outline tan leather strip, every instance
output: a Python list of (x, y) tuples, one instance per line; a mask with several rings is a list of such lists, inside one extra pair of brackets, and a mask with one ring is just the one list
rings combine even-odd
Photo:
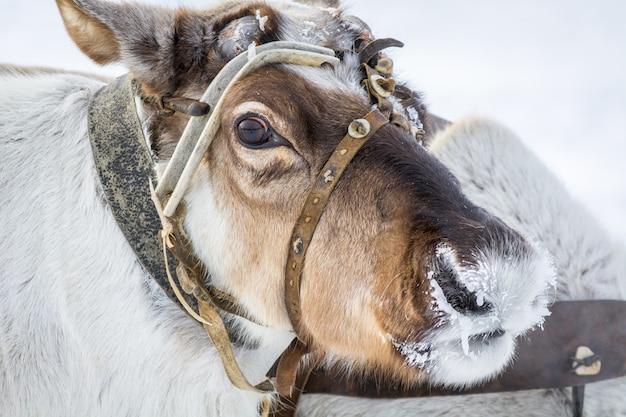
[[(202, 295), (210, 301), (212, 305), (223, 311), (243, 318), (260, 326), (264, 326), (248, 314), (245, 308), (238, 303), (233, 296), (218, 289), (211, 284), (205, 285), (204, 280), (206, 273), (204, 265), (193, 253), (191, 242), (184, 229), (183, 223), (186, 213), (186, 209), (183, 201), (178, 207), (174, 217), (167, 219), (171, 222), (172, 228), (169, 232), (169, 244), (167, 248), (176, 258), (179, 262), (179, 266), (177, 272), (181, 286), (187, 294), (194, 295), (196, 298)], [(159, 203), (155, 200), (155, 206)], [(180, 267), (186, 268), (182, 271)], [(178, 275), (179, 271), (184, 273)]]
[[(398, 385), (387, 385), (376, 383), (373, 379), (351, 383), (334, 374), (314, 371), (306, 386), (305, 393), (322, 393), (373, 398), (423, 397), (445, 395), (458, 395), (540, 389), (564, 388), (583, 385), (599, 381), (626, 376), (626, 302), (619, 300), (583, 300), (556, 302), (551, 309), (552, 315), (546, 318), (543, 330), (538, 329), (520, 339), (517, 351), (517, 357), (511, 368), (498, 378), (469, 390), (457, 390), (423, 386), (404, 389)], [(594, 375), (578, 375), (573, 370), (573, 358), (579, 346), (587, 346), (597, 355), (601, 365), (601, 371)]]
[(363, 145), (383, 126), (389, 122), (388, 118), (377, 109), (375, 109), (362, 118), (369, 122), (370, 128), (366, 135), (358, 139), (347, 134), (342, 140), (319, 173), (302, 208), (301, 213), (294, 227), (289, 244), (285, 275), (285, 301), (290, 320), (297, 335), (301, 335), (301, 310), (300, 299), (301, 279), (307, 250), (311, 241), (317, 225), (321, 217), (333, 190), (348, 165)]
[(251, 385), (240, 369), (235, 358), (227, 331), (217, 311), (212, 308), (207, 301), (200, 298), (198, 300), (200, 314), (205, 321), (203, 325), (220, 356), (227, 375), (232, 384), (241, 389), (252, 391), (263, 394), (270, 394), (275, 392), (273, 384), (268, 379), (255, 386)]
[[(174, 292), (178, 300), (189, 315), (202, 324), (218, 352), (228, 378), (232, 384), (238, 388), (264, 394), (274, 394), (275, 390), (272, 382), (268, 379), (254, 386), (248, 382), (247, 378), (243, 374), (235, 358), (231, 341), (224, 323), (201, 281), (201, 269), (193, 264), (190, 268), (182, 262), (196, 258), (189, 252), (182, 256), (181, 264), (177, 268), (180, 286), (174, 281), (167, 259), (167, 251), (176, 248), (180, 250), (181, 241), (186, 239), (182, 226), (182, 216), (174, 219), (166, 217), (163, 213), (162, 206), (151, 183), (151, 194), (163, 228), (159, 235), (161, 239), (166, 270), (170, 287)], [(189, 305), (183, 296), (184, 292), (193, 297), (199, 307), (197, 312)], [(177, 213), (181, 212), (183, 206), (179, 206)]]

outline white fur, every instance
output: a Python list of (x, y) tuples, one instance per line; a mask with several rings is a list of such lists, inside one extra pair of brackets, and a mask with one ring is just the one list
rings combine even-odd
[[(256, 416), (260, 396), (234, 389), (225, 376), (221, 363), (205, 332), (164, 296), (141, 268), (106, 205), (95, 169), (86, 129), (86, 113), (89, 97), (104, 84), (81, 76), (41, 74), (30, 76), (0, 76), (1, 148), (0, 180), (3, 195), (0, 204), (0, 300), (1, 333), (0, 342), (0, 415), (5, 416), (189, 416)], [(260, 344), (258, 350), (235, 349), (240, 365), (253, 383), (259, 382), (290, 339), (284, 333), (258, 328), (253, 331)]]
[[(54, 416), (74, 415), (195, 416), (210, 415), (255, 416), (262, 396), (234, 389), (224, 374), (222, 364), (204, 331), (166, 298), (140, 267), (104, 200), (95, 168), (86, 129), (87, 106), (91, 95), (104, 84), (83, 76), (32, 72), (31, 76), (5, 74), (0, 77), (3, 157), (0, 180), (5, 186), (0, 211), (3, 235), (1, 250), (0, 312), (5, 319), (0, 346), (0, 414), (11, 416), (45, 415)], [(427, 340), (433, 353), (427, 367), (435, 381), (465, 385), (499, 372), (513, 352), (512, 338), (541, 320), (541, 308), (522, 315), (505, 300), (502, 291), (484, 289), (480, 295), (497, 307), (493, 320), (451, 317)], [(242, 207), (240, 214), (224, 208), (202, 170), (194, 180), (187, 195), (189, 232), (217, 283), (228, 290), (227, 277), (251, 275), (257, 284), (282, 279), (283, 261), (264, 257), (253, 272), (239, 261), (244, 238), (254, 232), (237, 230), (237, 218), (247, 215)], [(256, 349), (235, 348), (243, 371), (253, 383), (259, 382), (291, 338), (281, 299), (265, 298), (261, 291), (236, 292), (252, 314), (276, 330), (246, 324), (246, 335), (259, 343)], [(504, 286), (511, 286), (523, 306), (544, 296), (544, 279), (551, 273), (518, 259), (509, 266), (493, 260), (499, 255), (482, 254), (486, 267), (476, 271), (458, 268), (459, 276), (468, 282), (478, 274), (487, 280), (497, 276)], [(480, 341), (470, 344), (470, 336), (490, 330), (494, 323), (508, 333), (488, 348)], [(404, 341), (393, 341), (407, 356), (420, 352)], [(286, 240), (290, 226), (277, 226), (278, 241)], [(529, 273), (532, 285), (525, 288), (513, 285)], [(488, 360), (493, 354), (503, 358), (500, 362)], [(470, 353), (483, 353), (478, 361)], [(537, 257), (538, 264), (546, 264), (545, 259)]]
[[(104, 84), (85, 76), (39, 73), (30, 76), (4, 75), (0, 78), (0, 97), (2, 163), (0, 169), (3, 197), (0, 204), (0, 223), (3, 237), (0, 247), (0, 315), (3, 319), (0, 343), (0, 416), (128, 415), (139, 416), (255, 416), (261, 396), (234, 389), (225, 377), (221, 362), (203, 330), (166, 298), (140, 267), (105, 204), (93, 162), (85, 124), (88, 98)], [(443, 151), (436, 155), (460, 170), (467, 157), (470, 181), (462, 171), (457, 172), (469, 195), (550, 248), (560, 268), (585, 267), (588, 259), (602, 258), (584, 283), (560, 284), (560, 294), (567, 294), (587, 288), (597, 288), (602, 297), (615, 292), (618, 270), (613, 250), (592, 224), (585, 232), (559, 240), (541, 228), (553, 227), (553, 218), (537, 226), (536, 212), (520, 207), (523, 202), (504, 199), (499, 183), (509, 191), (522, 177), (540, 202), (548, 199), (547, 211), (576, 207), (555, 189), (539, 187), (531, 180), (542, 182), (550, 176), (536, 167), (529, 173), (512, 170), (522, 151), (500, 155), (508, 147), (488, 145), (480, 155), (498, 155), (503, 167), (501, 172), (485, 158), (486, 171), (480, 171), (480, 159), (465, 150), (446, 161)], [(438, 366), (430, 368), (440, 373), (436, 380), (470, 382), (484, 373), (483, 368), (498, 369), (505, 364), (476, 363), (472, 369), (472, 344), (463, 345), (469, 334), (477, 334), (490, 329), (488, 321), (474, 320), (470, 324), (458, 317), (457, 328), (443, 334), (453, 336), (453, 343), (435, 338), (428, 342), (438, 347)], [(290, 332), (248, 325), (246, 331), (260, 343), (257, 350), (235, 349), (240, 364), (252, 382), (259, 382), (290, 339)], [(361, 406), (376, 415), (378, 402), (313, 396), (304, 400), (303, 415), (330, 415), (325, 404), (341, 403), (336, 415), (358, 414)], [(194, 209), (219, 211), (218, 201), (209, 194), (194, 191), (191, 185), (189, 221), (193, 221)], [(494, 289), (482, 288), (480, 295), (496, 305), (506, 322), (520, 316)], [(394, 403), (400, 411), (405, 403), (425, 412), (443, 409), (454, 402), (447, 400), (406, 400)], [(499, 178), (491, 196), (482, 200), (470, 190), (471, 180), (482, 177), (488, 190), (493, 178)], [(507, 271), (507, 265), (493, 261), (490, 254), (483, 254), (486, 263), (495, 268), (493, 273), (515, 281), (516, 271)], [(512, 322), (507, 329), (513, 336), (540, 321), (541, 311), (534, 312), (525, 323)], [(487, 126), (463, 137), (484, 139), (502, 131)], [(204, 225), (204, 230), (228, 232), (229, 225), (214, 217), (215, 223)], [(513, 343), (505, 337), (494, 354), (507, 357)], [(542, 296), (543, 288), (526, 288), (519, 291), (532, 298)], [(403, 341), (394, 341), (409, 354), (419, 354), (420, 346), (402, 346)], [(511, 208), (523, 211), (517, 224), (509, 215)], [(474, 271), (459, 271), (464, 280), (471, 281)], [(492, 199), (508, 201), (511, 207), (495, 205)], [(259, 309), (255, 314), (271, 318), (272, 314)], [(222, 243), (203, 239), (216, 249)], [(595, 277), (606, 278), (602, 285), (595, 285)], [(233, 250), (215, 256), (235, 256)], [(565, 247), (554, 247), (553, 241), (561, 242)], [(459, 372), (455, 363), (468, 368)], [(259, 268), (259, 275), (272, 273)], [(255, 305), (254, 300), (242, 300), (249, 305)], [(451, 137), (462, 135), (452, 129)], [(612, 271), (601, 269), (613, 264)], [(573, 254), (586, 254), (573, 260)], [(503, 286), (515, 282), (503, 280)], [(226, 271), (215, 276), (228, 276)]]
[[(556, 300), (582, 299), (626, 299), (626, 251), (623, 246), (612, 241), (602, 227), (579, 202), (573, 200), (556, 178), (514, 134), (498, 124), (478, 118), (471, 118), (455, 124), (439, 135), (431, 146), (431, 151), (447, 165), (459, 180), (466, 194), (478, 204), (502, 218), (505, 222), (546, 247), (552, 255), (558, 272)], [(536, 390), (514, 393), (390, 400), (376, 400), (320, 395), (304, 395), (299, 415), (304, 416), (460, 416), (572, 416), (571, 390)], [(626, 416), (626, 377), (587, 385), (585, 400), (585, 416)]]
[[(94, 165), (86, 129), (88, 99), (104, 84), (84, 76), (33, 72), (29, 75), (8, 74), (0, 72), (0, 156), (0, 183), (4, 187), (0, 207), (2, 238), (0, 245), (0, 315), (3, 319), (0, 341), (0, 416), (114, 416), (256, 416), (262, 396), (234, 389), (224, 374), (220, 359), (203, 329), (169, 301), (141, 268), (106, 205)], [(440, 325), (424, 341), (430, 356), (423, 358), (424, 344), (390, 340), (412, 366), (424, 367), (436, 382), (466, 385), (499, 371), (513, 353), (513, 338), (541, 322), (545, 309), (545, 281), (552, 275), (547, 258), (534, 248), (511, 252), (529, 254), (504, 263), (501, 248), (494, 248), (494, 253), (478, 253), (478, 269), (453, 265), (461, 283), (475, 290), (481, 302), (490, 302), (495, 309), (486, 316), (466, 317), (447, 307), (445, 297), (435, 297), (434, 309), (442, 312)], [(261, 242), (268, 236), (252, 236), (268, 229), (246, 230), (240, 219), (251, 214), (220, 201), (219, 185), (211, 182), (211, 170), (200, 170), (190, 185), (186, 223), (191, 239), (218, 286), (230, 291), (228, 277), (237, 276), (248, 291), (232, 291), (251, 314), (274, 329), (244, 323), (244, 335), (256, 342), (257, 348), (234, 348), (239, 364), (253, 384), (259, 381), (292, 337), (280, 293), (267, 283), (282, 283), (283, 253), (261, 258), (254, 269), (241, 260), (246, 238)], [(316, 42), (340, 35), (345, 25), (325, 23), (331, 9), (300, 15), (301, 6), (292, 5), (294, 13), (283, 22), (292, 39)], [(326, 70), (296, 69), (313, 83), (364, 94), (354, 73), (354, 57), (348, 57), (333, 79)], [(471, 336), (494, 330), (506, 330), (506, 335), (491, 343), (472, 341)], [(277, 220), (271, 238), (286, 242), (291, 226)], [(151, 29), (160, 37), (171, 16), (162, 15)], [(143, 62), (136, 62), (123, 51), (124, 61), (137, 71), (148, 71)], [(528, 235), (549, 246), (542, 235), (519, 225)], [(354, 303), (354, 316), (363, 317), (362, 304)], [(138, 106), (145, 131), (148, 113)], [(429, 295), (438, 295), (435, 280)], [(384, 345), (390, 341), (376, 329)], [(301, 16), (313, 19), (303, 27)], [(496, 278), (501, 288), (487, 285)], [(455, 157), (460, 165), (467, 153)], [(596, 250), (596, 242), (590, 237), (591, 249)], [(602, 290), (611, 293), (610, 281)], [(323, 405), (317, 404), (316, 412), (323, 413)], [(570, 292), (584, 292), (574, 285)]]
[[(529, 330), (542, 324), (544, 317), (549, 314), (545, 306), (548, 302), (545, 283), (550, 284), (553, 274), (550, 258), (539, 249), (533, 255), (519, 259), (507, 259), (497, 253), (482, 254), (477, 257), (480, 261), (477, 267), (463, 267), (456, 264), (457, 256), (451, 248), (439, 245), (438, 255), (447, 258), (447, 262), (455, 266), (459, 280), (471, 291), (475, 292), (480, 304), (488, 302), (493, 306), (493, 310), (483, 315), (462, 314), (449, 305), (436, 280), (431, 278), (431, 292), (434, 296), (435, 304), (434, 308), (440, 310), (444, 318), (438, 327), (446, 332), (437, 331), (434, 337), (428, 338), (420, 344), (419, 350), (423, 352), (425, 343), (430, 347), (428, 360), (419, 366), (428, 371), (429, 383), (442, 384), (451, 384), (459, 387), (473, 385), (480, 378), (498, 373), (510, 362), (515, 346), (515, 339)], [(505, 331), (502, 336), (485, 343), (479, 335), (500, 330)], [(502, 242), (512, 247), (511, 253), (526, 253), (515, 248), (516, 242)], [(546, 281), (527, 279), (526, 276), (545, 277)], [(477, 340), (473, 340), (471, 336), (478, 336)]]

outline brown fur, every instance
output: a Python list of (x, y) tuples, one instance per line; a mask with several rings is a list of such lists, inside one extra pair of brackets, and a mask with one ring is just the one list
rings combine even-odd
[[(164, 159), (168, 158), (187, 121), (185, 117), (169, 117), (157, 111), (160, 98), (165, 95), (199, 98), (206, 87), (223, 67), (234, 55), (221, 50), (226, 39), (221, 32), (240, 19), (255, 18), (257, 10), (268, 18), (263, 32), (259, 31), (255, 36), (248, 40), (260, 44), (280, 39), (281, 14), (261, 2), (228, 2), (203, 11), (155, 9), (137, 5), (105, 3), (99, 1), (69, 0), (56, 0), (70, 35), (84, 53), (100, 64), (121, 60), (128, 66), (135, 77), (140, 83), (145, 102), (155, 112), (150, 116), (153, 120), (151, 130), (154, 134), (151, 141), (157, 154)], [(340, 49), (331, 37), (325, 46)], [(356, 30), (355, 26), (342, 23), (348, 32)], [(361, 32), (353, 32), (353, 39), (363, 36)], [(338, 14), (334, 19), (340, 24), (343, 18)]]
[[(467, 265), (473, 264), (474, 247), (493, 247), (498, 240), (522, 238), (466, 199), (453, 176), (405, 131), (389, 124), (381, 129), (361, 151), (349, 167), (330, 200), (309, 249), (303, 277), (302, 299), (304, 338), (321, 351), (366, 368), (378, 369), (404, 380), (420, 378), (417, 370), (407, 366), (390, 340), (418, 341), (442, 319), (433, 309), (428, 274), (436, 263), (435, 246), (442, 242), (454, 246)], [(290, 233), (306, 194), (324, 162), (344, 135), (351, 120), (365, 116), (371, 105), (366, 94), (350, 86), (332, 89), (318, 83), (320, 79), (337, 86), (347, 79), (337, 70), (324, 68), (317, 81), (305, 79), (296, 71), (279, 66), (267, 66), (245, 79), (227, 96), (221, 116), (221, 128), (191, 186), (188, 222), (209, 223), (204, 204), (222, 217), (218, 226), (229, 229), (229, 239), (219, 244), (221, 254), (209, 252), (211, 237), (188, 230), (200, 258), (207, 264), (217, 286), (234, 295), (260, 321), (274, 328), (290, 328), (283, 301), (283, 272)], [(168, 94), (199, 98), (222, 67), (235, 55), (246, 49), (250, 42), (262, 43), (285, 38), (291, 17), (261, 2), (224, 4), (202, 12), (162, 10), (84, 0), (57, 0), (69, 32), (81, 49), (99, 63), (122, 59), (139, 84), (154, 151), (162, 159), (168, 159), (188, 119), (185, 115), (168, 116), (158, 111), (158, 97)], [(289, 145), (257, 150), (243, 147), (235, 135), (234, 120), (250, 111), (262, 114)], [(341, 35), (321, 43), (349, 56), (356, 41), (367, 35), (369, 29), (337, 14), (311, 9), (323, 24), (344, 29)], [(451, 274), (441, 273), (441, 288), (458, 310), (477, 308)], [(415, 107), (427, 127), (426, 110), (419, 94), (403, 87), (397, 97), (401, 105)], [(253, 19), (257, 10), (268, 18), (265, 31), (256, 31)], [(219, 256), (237, 257), (238, 262), (224, 262)], [(209, 188), (215, 196), (203, 196), (201, 190)], [(236, 37), (239, 28), (246, 29), (242, 38)]]
[(69, 33), (81, 50), (95, 61), (102, 65), (114, 62), (119, 60), (120, 46), (118, 41), (111, 29), (104, 24), (84, 14), (79, 5), (69, 1), (65, 2), (57, 0), (57, 4), (63, 17), (67, 29)]
[[(350, 166), (333, 195), (315, 235), (308, 254), (302, 291), (303, 321), (308, 333), (303, 336), (322, 351), (338, 352), (366, 368), (393, 370), (395, 377), (407, 381), (415, 378), (415, 370), (405, 367), (386, 335), (419, 340), (439, 319), (431, 313), (427, 272), (434, 246), (445, 234), (468, 245), (473, 245), (482, 229), (445, 230), (437, 217), (459, 216), (453, 211), (464, 205), (467, 223), (490, 224), (497, 229), (505, 226), (491, 220), (460, 193), (452, 176), (405, 132), (393, 125), (381, 130)], [(280, 270), (284, 264), (285, 243), (309, 187), (322, 165), (345, 133), (345, 125), (369, 111), (365, 97), (338, 91), (320, 89), (295, 74), (280, 68), (268, 68), (243, 81), (228, 98), (221, 121), (222, 131), (209, 152), (205, 167), (213, 185), (218, 183), (226, 211), (236, 213), (241, 233), (262, 244), (248, 249), (243, 265), (271, 262)], [(237, 112), (238, 105), (251, 101), (260, 102), (269, 109), (264, 115), (294, 149), (277, 148), (264, 151), (252, 151), (242, 147), (235, 136), (233, 124), (241, 112)], [(273, 284), (230, 281), (229, 291), (239, 294), (252, 286), (259, 299), (281, 300), (282, 281)], [(425, 208), (439, 215), (422, 217), (419, 213)], [(282, 303), (278, 303), (272, 316), (281, 315)], [(428, 181), (436, 188), (424, 189), (423, 184)], [(438, 202), (433, 206), (426, 202), (434, 196)], [(275, 235), (270, 242), (263, 237)], [(245, 273), (233, 270), (233, 276)], [(276, 237), (277, 224), (281, 225)]]

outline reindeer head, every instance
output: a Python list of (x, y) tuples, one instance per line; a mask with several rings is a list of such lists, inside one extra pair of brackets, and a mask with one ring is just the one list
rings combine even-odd
[[(314, 180), (352, 122), (371, 111), (371, 96), (363, 87), (358, 51), (373, 39), (366, 25), (338, 9), (290, 2), (227, 2), (206, 11), (170, 10), (86, 0), (57, 0), (68, 30), (80, 48), (98, 63), (123, 62), (140, 87), (140, 115), (162, 173), (190, 117), (162, 111), (162, 98), (170, 95), (199, 98), (225, 64), (254, 45), (288, 39), (332, 48), (341, 58), (339, 65), (316, 68), (282, 64), (265, 66), (243, 78), (225, 94), (218, 121), (220, 126), (184, 197), (187, 209), (185, 227), (198, 258), (205, 264), (215, 286), (235, 297), (257, 321), (283, 332), (292, 329), (284, 301), (284, 273), (292, 229)], [(554, 277), (548, 257), (532, 243), (466, 198), (450, 172), (423, 148), (409, 130), (389, 123), (378, 130), (352, 160), (330, 198), (309, 246), (302, 276), (300, 337), (331, 361), (336, 361), (355, 369), (375, 369), (407, 382), (424, 380), (460, 386), (473, 383), (502, 370), (513, 355), (516, 337), (541, 323), (547, 312), (546, 284)], [(394, 112), (404, 114), (412, 127), (429, 129), (428, 116), (418, 94), (400, 84), (390, 99)]]

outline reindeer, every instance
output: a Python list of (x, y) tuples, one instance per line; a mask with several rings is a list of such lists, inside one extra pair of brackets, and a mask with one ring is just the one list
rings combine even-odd
[[(492, 120), (474, 116), (461, 120), (442, 130), (433, 138), (428, 147), (429, 151), (448, 167), (459, 181), (463, 190), (472, 200), (485, 207), (516, 229), (542, 243), (553, 256), (558, 278), (555, 294), (556, 301), (587, 300), (626, 300), (626, 249), (621, 243), (613, 241), (604, 228), (587, 210), (583, 205), (571, 196), (560, 181), (530, 149), (509, 129)], [(540, 389), (484, 394), (434, 396), (430, 398), (376, 399), (357, 399), (353, 397), (322, 395), (303, 395), (300, 408), (301, 415), (314, 416), (413, 416), (418, 415), (441, 416), (481, 416), (485, 415), (515, 417), (572, 416), (575, 401), (569, 388), (564, 387), (556, 389)], [(598, 416), (626, 416), (626, 402), (623, 395), (626, 388), (626, 378), (622, 377), (588, 384), (584, 388), (584, 404), (575, 415)], [(617, 335), (610, 330), (605, 322), (599, 332), (605, 332), (604, 340), (591, 340), (587, 341), (601, 354), (602, 373), (619, 372), (619, 369), (608, 369), (611, 352), (607, 343), (616, 344), (616, 350), (623, 350), (624, 331)], [(575, 329), (585, 326), (585, 312), (581, 311), (570, 323), (560, 323)], [(564, 340), (553, 339), (554, 344), (565, 343)], [(537, 336), (533, 332), (528, 335), (531, 341)], [(621, 322), (614, 325), (625, 329)]]
[[(363, 21), (327, 4), (283, 2), (225, 2), (201, 11), (167, 9), (94, 0), (56, 0), (68, 32), (82, 51), (99, 64), (118, 62), (128, 66), (129, 75), (111, 82), (87, 75), (37, 68), (0, 67), (0, 145), (2, 149), (1, 260), (0, 414), (10, 416), (124, 415), (143, 416), (253, 416), (290, 405), (278, 402), (275, 390), (294, 389), (288, 372), (311, 363), (340, 366), (347, 373), (373, 372), (377, 377), (406, 384), (431, 383), (465, 387), (496, 375), (512, 360), (517, 338), (540, 325), (547, 314), (554, 271), (548, 252), (469, 200), (450, 171), (419, 143), (434, 133), (437, 119), (429, 114), (419, 94), (393, 78), (392, 63), (381, 51), (399, 42), (374, 38)], [(280, 356), (275, 382), (265, 376)]]

